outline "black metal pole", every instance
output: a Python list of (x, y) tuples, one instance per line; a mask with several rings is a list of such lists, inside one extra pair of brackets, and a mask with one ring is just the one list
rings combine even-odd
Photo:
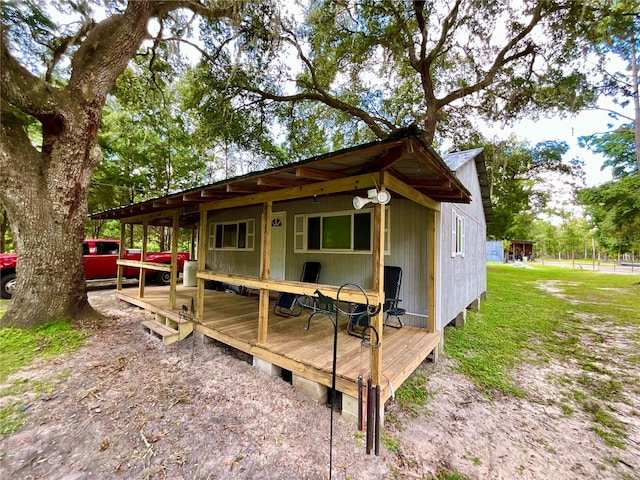
[(367, 385), (367, 413), (366, 436), (366, 453), (370, 455), (373, 441), (373, 403), (374, 401), (373, 396), (372, 379), (368, 378)]
[(358, 431), (364, 431), (363, 414), (363, 404), (362, 406), (363, 398), (363, 379), (361, 375), (358, 378)]
[(380, 385), (375, 386), (375, 455), (379, 457), (380, 449), (380, 434), (379, 430), (380, 426)]
[(333, 436), (333, 413), (335, 406), (336, 374), (337, 352), (337, 342), (338, 320), (338, 312), (336, 308), (334, 327), (333, 352), (332, 373), (332, 385), (331, 400), (330, 427), (330, 463), (329, 480), (331, 480), (332, 476), (332, 450)]

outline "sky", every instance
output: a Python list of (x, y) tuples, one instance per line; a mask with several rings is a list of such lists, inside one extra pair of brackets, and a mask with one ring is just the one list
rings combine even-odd
[(588, 149), (579, 147), (578, 142), (579, 137), (605, 132), (611, 130), (610, 123), (617, 125), (623, 122), (613, 122), (605, 111), (597, 110), (582, 111), (578, 115), (561, 118), (541, 118), (537, 120), (524, 120), (505, 130), (500, 136), (506, 137), (510, 132), (521, 138), (529, 140), (532, 145), (545, 140), (559, 140), (564, 141), (569, 145), (570, 149), (566, 157), (568, 159), (578, 158), (585, 162), (585, 186), (595, 186), (608, 181), (612, 178), (610, 169), (600, 170), (605, 157), (592, 153)]

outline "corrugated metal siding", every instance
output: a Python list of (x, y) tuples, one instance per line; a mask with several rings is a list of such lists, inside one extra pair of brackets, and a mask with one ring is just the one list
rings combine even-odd
[(339, 285), (347, 283), (354, 283), (369, 288), (371, 284), (371, 254), (339, 254), (317, 253), (294, 253), (295, 230), (294, 225), (294, 215), (342, 211), (353, 211), (352, 196), (336, 196), (320, 197), (315, 204), (310, 200), (277, 203), (273, 206), (274, 211), (287, 211), (287, 219), (286, 272), (286, 279), (293, 280), (299, 280), (303, 263), (307, 261), (316, 261), (321, 263), (320, 283)]
[[(401, 290), (401, 307), (418, 316), (406, 315), (404, 319), (407, 324), (426, 327), (427, 301), (427, 209), (407, 200), (393, 198), (389, 208), (389, 234), (390, 242), (389, 255), (385, 255), (385, 265), (400, 266), (403, 270), (403, 278)], [(371, 288), (372, 276), (372, 255), (366, 254), (294, 253), (295, 230), (294, 225), (294, 215), (342, 211), (353, 211), (351, 196), (336, 196), (318, 198), (317, 204), (309, 200), (274, 203), (273, 212), (286, 211), (286, 255), (285, 278), (289, 280), (299, 280), (303, 263), (307, 261), (317, 261), (321, 263), (320, 283), (339, 285), (347, 283), (354, 283), (365, 288)], [(256, 218), (256, 230), (255, 247), (253, 252), (231, 252), (207, 250), (207, 267), (216, 270), (253, 275), (259, 275), (261, 227), (260, 223), (262, 208), (253, 207), (219, 212), (210, 212), (208, 223), (230, 221), (247, 218)]]
[(390, 240), (391, 246), (389, 255), (385, 257), (385, 265), (392, 265), (401, 267), (403, 271), (403, 278), (400, 296), (402, 300), (400, 306), (416, 316), (407, 314), (403, 320), (408, 324), (427, 328), (427, 294), (428, 276), (427, 239), (428, 225), (426, 208), (412, 202), (401, 199), (394, 199), (391, 203), (392, 207), (390, 213)]
[[(437, 328), (441, 329), (446, 325), (475, 300), (486, 292), (486, 226), (475, 162), (470, 160), (456, 171), (456, 175), (472, 193), (472, 202), (468, 204), (457, 204), (443, 203), (441, 214), (440, 254), (439, 295), (440, 302)], [(453, 245), (453, 237), (452, 233), (453, 223), (452, 214), (454, 210), (464, 217), (464, 226), (465, 238), (464, 257), (452, 257)]]
[(230, 210), (212, 211), (208, 212), (208, 225), (206, 242), (208, 242), (209, 234), (209, 227), (212, 223), (237, 221), (237, 220), (253, 218), (255, 220), (254, 245), (253, 251), (237, 251), (209, 250), (207, 245), (206, 267), (209, 269), (222, 272), (258, 276), (260, 273), (261, 225), (262, 206), (254, 206), (250, 207), (240, 208)]

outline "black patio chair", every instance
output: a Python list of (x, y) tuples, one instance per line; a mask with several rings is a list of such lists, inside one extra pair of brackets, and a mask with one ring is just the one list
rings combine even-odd
[[(303, 309), (304, 302), (303, 299), (305, 297), (296, 294), (283, 292), (279, 295), (274, 308), (274, 313), (277, 315), (287, 317), (300, 315)], [(305, 262), (303, 265), (300, 281), (307, 283), (318, 283), (321, 268), (321, 264), (318, 262)]]
[[(395, 266), (384, 266), (384, 285), (385, 301), (382, 306), (382, 310), (385, 315), (384, 322), (384, 326), (389, 326), (395, 328), (400, 328), (404, 325), (401, 318), (406, 312), (406, 310), (398, 306), (400, 301), (399, 296), (402, 279), (402, 268)], [(347, 333), (354, 336), (362, 337), (364, 332), (370, 327), (370, 318), (379, 312), (379, 308), (373, 308), (369, 305), (359, 304), (356, 303), (351, 306), (349, 318), (347, 325)]]

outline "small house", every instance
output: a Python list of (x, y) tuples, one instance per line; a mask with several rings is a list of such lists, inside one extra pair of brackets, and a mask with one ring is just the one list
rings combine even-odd
[[(156, 269), (160, 266), (145, 261), (147, 226), (156, 225), (192, 229), (195, 255), (192, 272), (185, 267), (185, 282), (179, 282), (176, 273), (177, 234), (173, 236), (174, 263), (165, 267), (173, 273), (170, 287), (141, 285), (136, 289), (122, 289), (119, 281), (118, 298), (156, 313), (156, 323), (145, 322), (144, 328), (167, 343), (185, 337), (191, 330), (204, 339), (213, 339), (253, 356), (253, 364), (274, 375), (286, 374), (294, 385), (322, 401), (333, 380), (340, 395), (343, 413), (356, 416), (359, 379), (369, 379), (381, 388), (382, 404), (430, 354), (435, 359), (442, 346), (443, 328), (479, 302), (486, 292), (485, 259), (486, 220), (491, 214), (481, 149), (449, 155), (444, 160), (427, 144), (419, 130), (410, 127), (381, 140), (222, 181), (92, 215), (96, 219), (118, 219), (121, 223), (123, 240), (126, 225), (142, 224), (144, 235), (142, 261), (120, 260), (118, 264)], [(374, 334), (366, 342), (346, 332), (350, 316), (312, 315), (320, 294), (340, 302), (342, 312), (365, 303), (374, 307), (369, 323)], [(385, 310), (385, 266), (401, 273), (398, 308), (391, 319)], [(293, 296), (300, 308), (285, 316), (275, 313), (281, 294)], [(319, 275), (311, 280), (300, 275), (310, 261), (319, 266)], [(332, 372), (332, 355), (336, 362)]]

